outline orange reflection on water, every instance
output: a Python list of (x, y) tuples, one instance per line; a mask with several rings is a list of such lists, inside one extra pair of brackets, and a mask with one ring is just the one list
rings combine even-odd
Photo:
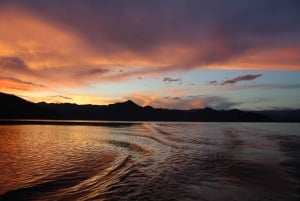
[[(0, 164), (0, 172), (1, 176), (0, 187), (0, 194), (13, 190), (25, 188), (29, 188), (44, 182), (54, 181), (68, 183), (71, 182), (73, 187), (76, 183), (76, 177), (81, 180), (86, 179), (98, 174), (99, 171), (109, 171), (117, 159), (118, 153), (110, 146), (104, 142), (108, 139), (107, 128), (103, 128), (94, 132), (91, 127), (76, 126), (22, 125), (18, 126), (1, 126), (0, 133), (0, 153), (1, 157)], [(74, 175), (72, 179), (63, 175)], [(51, 189), (55, 191), (58, 189)], [(60, 181), (56, 178), (60, 178)]]

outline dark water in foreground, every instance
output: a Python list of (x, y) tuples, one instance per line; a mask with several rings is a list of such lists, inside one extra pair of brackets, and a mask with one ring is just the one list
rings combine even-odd
[(264, 201), (295, 201), (300, 199), (300, 124), (241, 123), (146, 123), (101, 123), (77, 125), (0, 125), (0, 200), (44, 200), (81, 200), (188, 200), (219, 201), (223, 200)]

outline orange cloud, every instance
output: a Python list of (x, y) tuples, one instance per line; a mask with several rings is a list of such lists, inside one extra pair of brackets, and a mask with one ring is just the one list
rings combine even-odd
[(193, 98), (186, 98), (188, 99), (177, 97), (165, 97), (158, 95), (154, 93), (148, 93), (150, 92), (146, 93), (134, 93), (128, 96), (124, 97), (123, 101), (128, 99), (132, 100), (138, 104), (142, 106), (146, 106), (149, 105), (158, 108), (165, 108), (180, 109), (184, 109), (201, 108), (205, 105), (203, 101), (197, 97)]
[[(1, 41), (0, 46), (0, 56), (18, 57), (26, 63), (30, 69), (39, 70), (47, 70), (48, 75), (60, 71), (65, 72), (69, 71), (77, 73), (79, 69), (92, 69), (109, 67), (109, 70), (125, 69), (133, 74), (142, 71), (147, 74), (152, 74), (170, 71), (183, 71), (195, 68), (235, 69), (274, 69), (299, 70), (299, 47), (293, 47), (290, 41), (294, 38), (275, 41), (277, 35), (286, 36), (281, 29), (277, 30), (275, 38), (270, 37), (273, 33), (265, 33), (261, 30), (252, 31), (251, 26), (257, 24), (256, 18), (247, 15), (233, 18), (240, 10), (236, 1), (231, 14), (221, 10), (214, 10), (207, 1), (195, 2), (188, 6), (183, 2), (175, 4), (164, 2), (153, 2), (152, 7), (156, 8), (157, 16), (150, 15), (147, 1), (140, 1), (139, 6), (128, 2), (125, 7), (122, 2), (107, 4), (102, 2), (74, 1), (70, 7), (65, 1), (38, 2), (29, 0), (25, 2), (4, 1), (1, 5), (0, 11), (0, 26), (7, 28), (0, 30)], [(131, 78), (129, 74), (111, 75), (106, 75), (100, 80), (107, 81), (112, 80), (116, 81), (124, 77)], [(273, 21), (264, 18), (264, 14), (260, 22), (272, 27)], [(279, 18), (284, 14), (285, 17), (294, 17), (293, 12), (285, 13), (278, 12)], [(261, 2), (257, 1), (250, 5), (249, 9), (256, 9)], [(163, 8), (180, 6), (167, 12)], [(120, 11), (117, 16), (111, 14), (115, 9)], [(244, 26), (243, 20), (252, 24)], [(292, 33), (298, 30), (291, 29)], [(72, 79), (71, 75), (65, 77)], [(267, 40), (271, 42), (262, 43)], [(207, 14), (202, 16), (202, 12)]]
[(43, 85), (36, 84), (34, 83), (21, 80), (15, 78), (2, 76), (0, 74), (0, 90), (8, 90), (6, 89), (13, 90), (21, 90), (19, 91), (26, 90), (31, 90), (36, 89), (40, 90), (45, 88), (44, 87)]
[[(116, 19), (112, 16), (103, 17), (101, 12), (82, 2), (76, 1), (74, 7), (65, 9), (71, 9), (68, 20), (62, 15), (61, 8), (46, 6), (45, 14), (34, 7), (27, 6), (21, 3), (8, 6), (9, 2), (0, 6), (0, 27), (6, 27), (0, 30), (0, 76), (16, 79), (1, 79), (1, 89), (38, 90), (42, 88), (27, 83), (36, 83), (36, 85), (45, 86), (49, 91), (58, 89), (79, 87), (91, 85), (96, 83), (115, 82), (120, 82), (139, 77), (154, 77), (174, 71), (184, 72), (188, 70), (201, 68), (230, 69), (300, 70), (299, 48), (296, 44), (272, 41), (271, 45), (265, 44), (257, 45), (252, 37), (235, 38), (233, 34), (216, 22), (204, 27), (201, 23), (194, 24), (183, 29), (177, 26), (178, 18), (172, 23), (160, 22), (153, 22), (154, 28), (144, 23), (133, 21), (137, 19), (134, 12), (125, 12), (129, 14), (120, 19)], [(141, 19), (148, 19), (147, 13), (142, 12)], [(189, 21), (183, 20), (181, 26), (186, 25)], [(173, 94), (185, 94), (179, 90)], [(264, 37), (258, 39), (264, 41)], [(29, 6), (33, 2), (29, 1)]]
[(150, 105), (155, 107), (160, 105), (160, 102), (158, 105), (158, 102), (160, 98), (159, 96), (153, 93), (134, 93), (129, 95), (125, 97), (124, 97), (122, 101), (129, 100), (131, 100), (142, 106), (145, 106)]
[(255, 50), (250, 50), (239, 56), (226, 62), (215, 65), (210, 66), (211, 68), (236, 69), (241, 69), (270, 70), (300, 70), (300, 56), (299, 51), (300, 53), (300, 48), (291, 46), (292, 47), (282, 47), (266, 48)]
[(125, 97), (123, 101), (127, 99), (133, 100), (133, 101), (142, 106), (150, 105), (157, 108), (161, 108), (184, 109), (198, 109), (206, 107), (211, 107), (217, 109), (230, 109), (236, 106), (242, 104), (239, 102), (234, 102), (227, 98), (219, 96), (207, 95), (182, 96), (179, 97), (175, 96), (162, 96), (152, 93), (135, 93)]
[(190, 108), (201, 108), (205, 107), (205, 102), (204, 104), (203, 100), (195, 99), (197, 100), (191, 100), (190, 103)]
[[(283, 49), (277, 46), (276, 54), (280, 59), (272, 60), (272, 52), (261, 51), (248, 54), (238, 53), (231, 47), (230, 39), (221, 32), (211, 31), (209, 36), (204, 35), (201, 43), (197, 43), (197, 38), (195, 43), (178, 41), (159, 44), (146, 54), (125, 48), (121, 49), (116, 48), (112, 50), (101, 47), (96, 47), (89, 43), (79, 34), (57, 23), (37, 17), (25, 11), (16, 9), (1, 9), (0, 25), (7, 28), (0, 31), (1, 40), (0, 55), (5, 56), (17, 56), (23, 59), (32, 69), (64, 68), (68, 67), (70, 68), (82, 66), (83, 67), (103, 65), (109, 65), (130, 67), (134, 66), (149, 67), (159, 66), (163, 68), (171, 66), (177, 70), (191, 68), (202, 68), (206, 66), (213, 68), (224, 68), (224, 64), (228, 59), (234, 64), (226, 66), (229, 68), (269, 68), (260, 65), (261, 59), (268, 55), (270, 61), (265, 61), (265, 65), (270, 62), (278, 64), (274, 68), (286, 67), (286, 63), (293, 61), (297, 56), (297, 50)], [(294, 65), (287, 65), (289, 69), (299, 69)], [(103, 37), (100, 32), (98, 37)], [(235, 67), (235, 64), (241, 64)]]

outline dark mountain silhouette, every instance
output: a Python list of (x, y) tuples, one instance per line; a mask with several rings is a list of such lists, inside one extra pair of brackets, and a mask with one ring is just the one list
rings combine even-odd
[(266, 116), (272, 120), (272, 121), (279, 122), (300, 122), (300, 109), (294, 110), (288, 110), (285, 109), (281, 110), (271, 110), (259, 111), (256, 113)]
[(52, 111), (46, 108), (41, 107), (37, 104), (32, 103), (13, 95), (2, 93), (0, 91), (0, 118), (4, 118), (13, 119), (17, 118), (22, 119), (28, 119), (43, 118), (48, 119), (57, 117), (57, 116), (54, 111)]
[(142, 107), (129, 100), (125, 102), (119, 103), (111, 104), (107, 106), (87, 105), (65, 104), (55, 104), (39, 103), (38, 105), (44, 108), (54, 111), (58, 114), (60, 118), (65, 119), (70, 119), (99, 120), (132, 121), (202, 121), (231, 122), (231, 121), (235, 122), (240, 121), (245, 122), (268, 121), (269, 119), (262, 115), (249, 112), (245, 112), (237, 110), (222, 111), (218, 111), (208, 108), (203, 109), (185, 110), (158, 109), (150, 106)]
[[(0, 93), (0, 119), (52, 119), (75, 120), (101, 120), (124, 121), (177, 121), (228, 122), (257, 122), (278, 121), (278, 118), (272, 118), (272, 114), (260, 112), (247, 112), (234, 109), (235, 110), (215, 110), (210, 108), (187, 110), (178, 110), (154, 108), (150, 106), (141, 107), (130, 100), (124, 102), (112, 104), (106, 106), (102, 105), (80, 105), (67, 103), (59, 104), (40, 102), (42, 103), (32, 103), (13, 95)], [(285, 117), (280, 119), (280, 121), (294, 121), (287, 113)], [(299, 115), (299, 110), (294, 113)]]

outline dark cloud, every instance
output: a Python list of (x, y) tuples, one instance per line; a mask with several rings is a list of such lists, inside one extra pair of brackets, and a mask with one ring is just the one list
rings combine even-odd
[(209, 81), (208, 84), (211, 85), (217, 85), (218, 84), (216, 80), (211, 80), (213, 81)]
[(79, 75), (87, 75), (87, 76), (100, 74), (100, 75), (110, 72), (110, 71), (109, 69), (101, 68), (90, 68), (92, 69), (87, 69), (83, 71), (79, 72)]
[(261, 74), (256, 74), (254, 75), (250, 74), (246, 74), (248, 75), (244, 75), (236, 77), (235, 78), (226, 80), (220, 83), (220, 85), (233, 84), (238, 83), (236, 82), (247, 81), (253, 80), (263, 75)]
[[(37, 84), (36, 83), (36, 77), (42, 77), (42, 74), (39, 74), (30, 69), (22, 59), (18, 57), (8, 57), (0, 56), (0, 79), (3, 81), (9, 81), (10, 83), (14, 83), (23, 86), (19, 86), (19, 88), (24, 88), (26, 86), (31, 88), (34, 87), (38, 87), (38, 88), (42, 87), (46, 87), (45, 85)], [(33, 82), (25, 81), (23, 80), (33, 80)], [(16, 88), (15, 85), (14, 88)]]
[[(300, 4), (298, 0), (247, 0), (243, 1), (235, 0), (204, 0), (200, 1), (196, 0), (133, 0), (129, 1), (117, 0), (104, 1), (92, 0), (72, 0), (56, 0), (46, 1), (30, 0), (26, 1), (10, 0), (2, 0), (0, 6), (11, 5), (29, 11), (50, 22), (67, 29), (84, 39), (91, 45), (99, 50), (102, 55), (110, 55), (122, 52), (129, 52), (140, 58), (149, 58), (153, 60), (163, 61), (169, 65), (179, 65), (185, 67), (219, 63), (233, 59), (251, 51), (257, 51), (265, 48), (298, 47), (300, 43), (300, 28), (299, 24), (300, 14)], [(173, 56), (175, 50), (181, 52), (181, 47), (191, 49), (189, 53), (179, 58)]]
[[(300, 89), (300, 84), (252, 84), (238, 85), (234, 85), (233, 84), (237, 82), (247, 80), (251, 80), (256, 79), (260, 74), (257, 75), (249, 75), (241, 76), (231, 79), (226, 80), (222, 82), (218, 82), (214, 80), (212, 81), (206, 82), (210, 85), (220, 86), (228, 84), (231, 84), (233, 85), (230, 90), (236, 90), (255, 89), (268, 89), (266, 90), (273, 89)], [(240, 79), (242, 78), (247, 78), (245, 79)]]
[(217, 96), (211, 96), (207, 97), (203, 97), (202, 99), (206, 107), (210, 107), (216, 109), (221, 110), (225, 109), (223, 110), (231, 109), (241, 104), (240, 102), (236, 102), (232, 101), (225, 97)]
[(21, 59), (17, 57), (6, 57), (0, 56), (0, 69), (4, 70), (18, 71), (20, 72), (29, 71), (29, 70), (27, 66), (22, 59)]
[(229, 84), (233, 85), (234, 84), (238, 82), (245, 81), (249, 81), (254, 80), (263, 75), (261, 74), (247, 74), (245, 75), (238, 76), (236, 77), (231, 79), (227, 79), (221, 82), (215, 81), (217, 80), (208, 81), (208, 84), (211, 85), (219, 85), (221, 86)]
[(168, 83), (174, 82), (178, 82), (181, 83), (182, 82), (181, 78), (176, 78), (174, 79), (169, 77), (165, 77), (164, 79), (163, 77), (163, 82)]
[(163, 97), (166, 99), (171, 100), (180, 101), (182, 99), (179, 97)]

